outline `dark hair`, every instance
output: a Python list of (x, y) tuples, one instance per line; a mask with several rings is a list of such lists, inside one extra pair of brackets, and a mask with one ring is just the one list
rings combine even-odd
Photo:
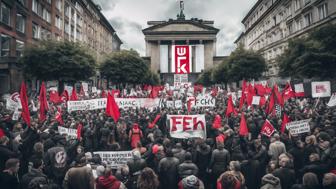
[(190, 152), (186, 152), (185, 156), (185, 160), (192, 160), (192, 156)]
[(5, 164), (5, 167), (6, 169), (13, 168), (20, 162), (19, 159), (13, 158), (11, 158), (7, 160)]
[(33, 168), (37, 169), (43, 165), (43, 160), (41, 159), (34, 159), (33, 162)]
[(225, 172), (222, 176), (220, 182), (222, 186), (222, 188), (229, 189), (234, 189), (236, 186), (238, 181), (236, 177), (232, 174), (228, 172)]
[(173, 157), (174, 156), (173, 151), (169, 148), (167, 149), (166, 150), (166, 157)]
[(147, 167), (141, 171), (141, 173), (137, 181), (137, 184), (138, 188), (145, 189), (157, 189), (159, 186), (159, 181), (157, 176), (153, 170), (151, 168)]

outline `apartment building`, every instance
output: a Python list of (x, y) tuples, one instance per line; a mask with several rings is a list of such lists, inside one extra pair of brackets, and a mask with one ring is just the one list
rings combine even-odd
[(243, 19), (242, 22), (245, 26), (245, 30), (238, 38), (235, 42), (237, 45), (242, 44), (247, 49), (251, 49), (261, 53), (261, 54), (267, 61), (268, 70), (264, 75), (268, 78), (277, 77), (279, 69), (279, 65), (276, 61), (276, 58), (284, 52), (288, 45), (288, 40), (292, 38), (305, 36), (314, 29), (327, 24), (336, 24), (336, 0), (258, 0), (256, 3)]
[(101, 12), (101, 8), (90, 0), (0, 0), (0, 90), (0, 94), (17, 91), (23, 78), (20, 69), (17, 65), (17, 60), (22, 54), (24, 47), (29, 44), (35, 43), (40, 40), (52, 39), (57, 40), (66, 40), (76, 42), (80, 42), (88, 46), (95, 54), (98, 62), (101, 61), (102, 57), (106, 54), (119, 50), (122, 43), (116, 32)]

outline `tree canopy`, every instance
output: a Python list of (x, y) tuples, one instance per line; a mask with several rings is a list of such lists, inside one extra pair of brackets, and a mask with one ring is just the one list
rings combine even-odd
[(303, 38), (299, 38), (289, 41), (288, 47), (284, 53), (278, 59), (280, 66), (280, 72), (279, 72), (281, 76), (289, 76), (293, 78), (309, 78), (316, 77), (322, 79), (336, 78), (335, 74), (336, 70), (336, 25), (328, 25), (318, 29), (309, 34), (308, 36)]
[(228, 59), (223, 61), (223, 62), (213, 69), (213, 78), (212, 76), (214, 82), (222, 82), (239, 81), (243, 79), (257, 79), (261, 77), (263, 73), (266, 69), (266, 63), (264, 59), (261, 55), (254, 51), (246, 50), (240, 45), (236, 50), (232, 52)]
[(95, 70), (96, 64), (95, 59), (84, 47), (79, 44), (71, 42), (47, 41), (43, 41), (38, 44), (39, 45), (27, 47), (24, 51), (23, 55), (18, 62), (23, 66), (24, 73), (27, 78), (31, 78), (35, 77), (41, 80), (49, 80), (70, 81), (83, 80), (87, 79), (95, 74)]
[(151, 72), (149, 67), (149, 63), (139, 56), (137, 52), (133, 50), (124, 50), (112, 53), (101, 65), (100, 68), (101, 75), (107, 79), (117, 83), (122, 83), (139, 84), (143, 83), (150, 84), (157, 84), (159, 79), (157, 75)]

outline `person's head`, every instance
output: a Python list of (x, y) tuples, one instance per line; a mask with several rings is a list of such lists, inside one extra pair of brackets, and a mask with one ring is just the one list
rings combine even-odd
[(256, 139), (252, 142), (254, 143), (254, 146), (257, 150), (261, 145), (261, 139)]
[(80, 158), (78, 162), (75, 163), (79, 166), (83, 166), (86, 165), (87, 161), (86, 157), (84, 156)]
[(6, 171), (7, 170), (8, 170), (12, 173), (17, 173), (20, 167), (20, 163), (19, 159), (13, 158), (11, 158), (7, 160), (5, 164)]
[(0, 139), (0, 143), (1, 145), (5, 145), (6, 146), (9, 142), (9, 138), (6, 136), (2, 136)]
[(225, 172), (221, 178), (220, 182), (222, 186), (222, 188), (229, 189), (235, 189), (238, 182), (237, 178), (236, 177), (236, 176), (229, 172)]
[(104, 172), (104, 176), (107, 177), (111, 176), (112, 174), (112, 169), (108, 167), (106, 168), (105, 168)]
[(132, 152), (133, 154), (133, 158), (136, 159), (141, 159), (141, 155), (139, 151), (137, 150), (136, 150)]
[(302, 140), (298, 140), (295, 142), (296, 146), (296, 147), (301, 148), (305, 147), (304, 146), (304, 142), (300, 141)]
[(98, 167), (97, 165), (96, 172), (97, 176), (100, 177), (98, 176), (103, 176), (105, 172), (105, 167), (101, 165), (99, 165)]
[(34, 169), (38, 169), (42, 170), (44, 166), (43, 160), (41, 159), (34, 159), (33, 162), (33, 167)]
[(182, 184), (184, 189), (198, 189), (200, 185), (200, 181), (199, 180), (196, 176), (192, 175), (191, 175), (187, 177), (182, 180)]
[(148, 188), (148, 186), (151, 186), (153, 188), (158, 188), (159, 184), (159, 181), (157, 176), (153, 170), (151, 168), (147, 167), (143, 169), (140, 174), (137, 182), (138, 188)]
[(319, 182), (316, 174), (311, 172), (307, 172), (309, 173), (305, 173), (303, 177), (303, 184), (304, 186), (313, 187), (319, 185)]
[(313, 153), (309, 155), (309, 161), (312, 162), (319, 161), (320, 159), (320, 158), (319, 154), (315, 153)]
[(168, 148), (166, 151), (166, 157), (173, 157), (174, 155), (171, 149)]
[(84, 152), (83, 147), (82, 146), (78, 146), (76, 150), (77, 154), (80, 154)]
[(329, 186), (331, 185), (336, 186), (336, 175), (332, 173), (326, 173), (323, 178), (323, 186)]
[(44, 151), (44, 147), (43, 143), (39, 142), (38, 142), (36, 143), (35, 143), (33, 148), (34, 150), (34, 152), (39, 153), (45, 152)]
[(192, 156), (190, 152), (186, 152), (185, 157), (186, 162), (187, 161), (191, 161), (192, 160)]
[(229, 169), (232, 171), (240, 171), (241, 168), (240, 163), (239, 161), (231, 161), (229, 164)]

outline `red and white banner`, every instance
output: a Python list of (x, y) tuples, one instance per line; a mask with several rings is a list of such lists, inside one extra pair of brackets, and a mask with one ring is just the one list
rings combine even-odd
[(15, 111), (17, 109), (21, 109), (22, 107), (20, 98), (20, 94), (17, 92), (15, 92), (6, 99), (6, 109), (8, 110)]
[(297, 97), (304, 97), (305, 96), (303, 83), (298, 83), (300, 84), (296, 84), (294, 85), (295, 95)]
[(324, 97), (330, 97), (331, 95), (331, 91), (330, 82), (328, 81), (325, 81), (321, 82), (313, 82), (311, 83), (312, 89), (312, 96), (313, 98)]
[(188, 74), (192, 72), (192, 55), (191, 46), (185, 45), (172, 45), (172, 58), (173, 56), (172, 63), (172, 72), (176, 74)]
[(186, 139), (187, 138), (201, 138), (205, 139), (206, 137), (206, 126), (205, 115), (167, 115), (167, 120), (169, 124), (170, 128), (170, 133), (171, 137), (176, 138)]
[(269, 120), (266, 119), (264, 125), (262, 127), (260, 132), (262, 133), (260, 134), (263, 134), (269, 137), (273, 134), (275, 130), (273, 126), (269, 121)]

